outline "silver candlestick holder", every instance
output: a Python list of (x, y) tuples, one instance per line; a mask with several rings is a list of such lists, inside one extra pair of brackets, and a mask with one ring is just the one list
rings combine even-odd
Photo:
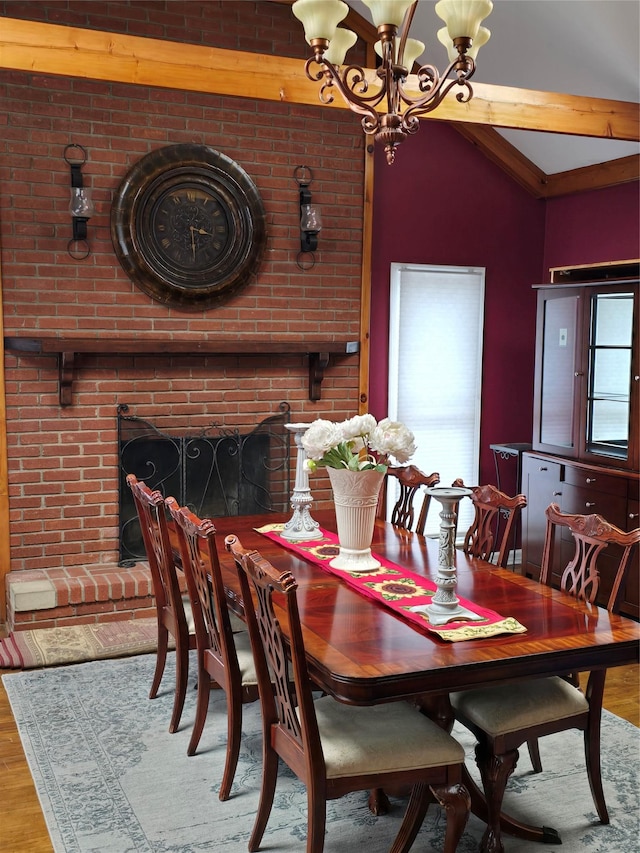
[(443, 625), (449, 622), (460, 620), (478, 621), (483, 618), (461, 605), (456, 595), (457, 579), (455, 563), (455, 522), (456, 514), (454, 507), (463, 498), (472, 494), (472, 490), (462, 487), (431, 487), (425, 489), (426, 493), (442, 504), (439, 544), (438, 573), (435, 583), (438, 588), (429, 605), (423, 605), (414, 609), (427, 612), (431, 625)]
[(285, 424), (286, 429), (293, 433), (297, 450), (296, 472), (294, 488), (291, 496), (292, 516), (285, 524), (281, 536), (290, 541), (307, 541), (322, 538), (323, 534), (319, 528), (319, 524), (311, 517), (310, 506), (313, 501), (309, 485), (308, 471), (305, 465), (306, 457), (306, 452), (301, 442), (302, 436), (310, 425), (306, 423), (296, 423), (292, 424)]

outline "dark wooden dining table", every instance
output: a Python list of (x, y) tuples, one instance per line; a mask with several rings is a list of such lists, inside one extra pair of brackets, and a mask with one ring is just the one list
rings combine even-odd
[[(268, 514), (258, 516), (240, 516), (215, 519), (222, 570), (231, 608), (243, 615), (236, 569), (231, 557), (224, 549), (224, 537), (234, 533), (245, 548), (255, 549), (281, 570), (290, 570), (298, 582), (298, 602), (310, 675), (319, 686), (340, 701), (353, 704), (369, 704), (406, 699), (434, 700), (434, 709), (449, 692), (530, 678), (633, 664), (640, 660), (640, 624), (628, 618), (610, 613), (519, 575), (456, 551), (457, 595), (518, 621), (528, 629), (523, 633), (451, 642), (417, 628), (383, 605), (368, 598), (346, 585), (342, 579), (259, 533), (256, 528), (289, 518)], [(376, 520), (371, 551), (422, 576), (435, 581), (438, 566), (438, 540), (401, 530), (382, 520)], [(533, 827), (503, 815), (501, 830), (532, 841), (555, 841), (554, 830)], [(483, 820), (487, 813), (482, 793), (467, 774), (474, 812)], [(333, 511), (313, 512), (313, 516), (325, 530), (336, 531)]]

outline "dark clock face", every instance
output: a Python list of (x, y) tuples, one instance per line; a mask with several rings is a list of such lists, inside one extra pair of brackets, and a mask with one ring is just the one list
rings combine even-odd
[(265, 215), (257, 190), (246, 173), (226, 156), (205, 146), (175, 145), (155, 151), (140, 160), (124, 179), (115, 196), (111, 216), (112, 241), (121, 264), (134, 283), (157, 300), (188, 309), (196, 309), (219, 304), (245, 284), (257, 270), (266, 242)]
[(194, 183), (182, 184), (177, 187), (163, 190), (150, 212), (150, 236), (149, 247), (155, 254), (159, 262), (174, 268), (177, 275), (186, 270), (201, 272), (214, 269), (229, 247), (233, 224), (228, 215), (226, 203), (208, 187)]

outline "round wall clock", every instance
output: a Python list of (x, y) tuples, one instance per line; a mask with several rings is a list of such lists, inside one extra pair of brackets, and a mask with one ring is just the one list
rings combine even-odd
[(115, 251), (121, 265), (133, 282), (155, 300), (184, 309), (203, 309), (219, 304), (236, 292), (257, 272), (266, 242), (265, 211), (259, 194), (252, 180), (240, 166), (225, 155), (207, 146), (191, 144), (177, 144), (153, 151), (139, 160), (124, 178), (116, 192), (111, 209), (111, 235)]

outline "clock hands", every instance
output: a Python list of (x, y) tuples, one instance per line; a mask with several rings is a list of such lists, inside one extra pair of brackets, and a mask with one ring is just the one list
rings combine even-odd
[(193, 259), (195, 262), (197, 248), (197, 244), (195, 238), (195, 234), (207, 236), (213, 236), (203, 228), (191, 225), (189, 228), (191, 236), (191, 247)]

